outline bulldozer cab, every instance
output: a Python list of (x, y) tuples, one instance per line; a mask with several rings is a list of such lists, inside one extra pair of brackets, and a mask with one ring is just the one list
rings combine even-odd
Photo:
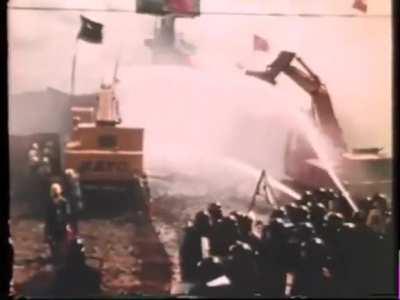
[(359, 153), (352, 151), (354, 152), (348, 152), (343, 154), (341, 164), (337, 171), (340, 178), (348, 189), (350, 193), (357, 197), (361, 197), (377, 193), (382, 193), (387, 195), (390, 200), (392, 197), (392, 159), (384, 154), (376, 153)]

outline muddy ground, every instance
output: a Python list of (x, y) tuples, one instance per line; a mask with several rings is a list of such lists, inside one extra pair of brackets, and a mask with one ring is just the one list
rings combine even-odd
[[(237, 198), (202, 193), (197, 195), (171, 194), (157, 195), (153, 197), (152, 208), (152, 226), (138, 223), (131, 211), (123, 211), (119, 214), (110, 216), (105, 215), (81, 219), (80, 224), (80, 237), (84, 239), (86, 252), (89, 264), (101, 272), (102, 277), (101, 290), (106, 295), (117, 295), (137, 293), (157, 295), (163, 295), (178, 292), (180, 284), (179, 261), (179, 246), (182, 235), (182, 229), (196, 212), (206, 207), (210, 201), (220, 201), (227, 213), (234, 209), (246, 211), (249, 202), (249, 198)], [(15, 252), (14, 275), (14, 286), (17, 293), (25, 295), (32, 295), (32, 284), (36, 290), (38, 285), (43, 284), (43, 280), (35, 280), (36, 275), (52, 268), (49, 262), (49, 250), (44, 238), (43, 232), (44, 228), (43, 217), (29, 215), (29, 205), (20, 203), (12, 203), (11, 229)], [(271, 207), (260, 205), (258, 212), (261, 219), (266, 222), (266, 214)]]

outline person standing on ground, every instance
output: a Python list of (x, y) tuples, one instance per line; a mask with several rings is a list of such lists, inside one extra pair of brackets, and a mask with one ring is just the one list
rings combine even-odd
[(45, 233), (46, 239), (49, 244), (51, 252), (52, 257), (56, 264), (61, 263), (61, 258), (63, 257), (63, 253), (65, 253), (67, 241), (67, 230), (70, 229), (69, 220), (70, 222), (71, 209), (69, 204), (66, 199), (62, 195), (62, 189), (61, 185), (57, 183), (52, 183), (50, 190), (50, 196), (51, 200), (48, 203), (46, 214), (45, 225)]

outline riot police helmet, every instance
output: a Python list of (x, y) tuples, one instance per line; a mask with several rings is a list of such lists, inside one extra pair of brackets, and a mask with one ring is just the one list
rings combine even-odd
[(210, 217), (207, 211), (200, 211), (196, 213), (193, 224), (194, 228), (198, 230), (203, 233), (207, 233), (210, 227)]
[(239, 211), (234, 210), (230, 212), (229, 215), (229, 216), (233, 216), (234, 218), (238, 220), (244, 215), (243, 213)]
[(287, 214), (287, 217), (290, 219), (288, 220), (294, 221), (294, 220), (296, 217), (297, 212), (299, 208), (298, 204), (294, 202), (291, 202), (291, 203), (284, 206), (284, 208)]
[(300, 205), (298, 209), (298, 222), (307, 222), (309, 220), (310, 216), (310, 209), (305, 205)]
[(313, 202), (314, 200), (314, 195), (312, 191), (310, 190), (306, 190), (302, 195), (299, 201), (297, 202), (302, 205), (306, 205), (309, 202)]
[(296, 229), (298, 237), (302, 240), (304, 241), (308, 241), (310, 239), (315, 236), (316, 233), (313, 224), (309, 222), (306, 222), (299, 224)]
[(372, 207), (372, 198), (371, 196), (367, 196), (359, 199), (358, 204), (359, 209), (365, 212), (368, 212)]
[(325, 215), (324, 219), (326, 226), (330, 228), (339, 228), (344, 222), (344, 218), (342, 214), (341, 213), (333, 212), (329, 212)]
[(316, 204), (309, 207), (310, 213), (310, 220), (313, 222), (322, 222), (327, 212), (327, 210), (324, 204), (322, 203), (316, 203)]
[(275, 239), (276, 238), (283, 237), (286, 231), (285, 223), (284, 219), (280, 218), (276, 218), (276, 219), (271, 220), (268, 225), (263, 227), (262, 234), (262, 239), (265, 240)]
[(212, 219), (217, 220), (222, 218), (223, 216), (222, 207), (220, 203), (218, 202), (214, 202), (209, 204), (207, 209)]
[(247, 215), (244, 215), (238, 219), (238, 225), (241, 232), (245, 234), (250, 232), (252, 230), (253, 224), (253, 219), (252, 217)]
[(245, 257), (252, 256), (253, 252), (251, 246), (248, 244), (243, 242), (237, 241), (237, 242), (230, 246), (229, 249), (229, 256), (230, 254), (232, 258), (240, 258)]
[(332, 196), (332, 194), (328, 191), (330, 190), (324, 187), (320, 187), (314, 192), (315, 196), (315, 201), (319, 203), (323, 203), (324, 205), (328, 205), (327, 204), (329, 200)]
[(288, 217), (287, 216), (286, 210), (284, 206), (280, 206), (282, 207), (279, 207), (273, 210), (270, 216), (271, 219), (282, 218)]
[(387, 209), (387, 204), (388, 202), (386, 194), (378, 193), (374, 195), (372, 199), (372, 206), (375, 208), (382, 209), (380, 210), (386, 211)]

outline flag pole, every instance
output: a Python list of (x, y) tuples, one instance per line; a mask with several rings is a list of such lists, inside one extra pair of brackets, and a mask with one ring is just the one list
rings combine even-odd
[(71, 79), (70, 94), (71, 96), (74, 95), (75, 91), (75, 84), (76, 70), (78, 46), (79, 42), (79, 38), (76, 38), (75, 48), (72, 62)]
[(122, 42), (119, 47), (118, 53), (114, 69), (113, 80), (113, 84), (117, 83), (118, 80), (117, 75), (119, 67), (120, 60), (122, 51)]

